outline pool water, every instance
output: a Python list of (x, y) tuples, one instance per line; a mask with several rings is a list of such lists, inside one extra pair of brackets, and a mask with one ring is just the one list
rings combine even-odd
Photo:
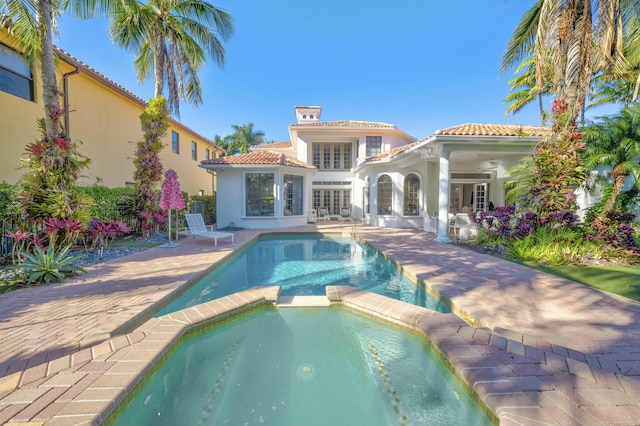
[(214, 270), (159, 312), (157, 316), (176, 311), (256, 286), (281, 286), (281, 296), (304, 295), (325, 295), (325, 286), (330, 285), (348, 285), (441, 312), (450, 312), (449, 307), (429, 295), (423, 287), (405, 277), (400, 270), (371, 248), (361, 244), (350, 238), (314, 236), (262, 237), (247, 249), (242, 250), (218, 268)]
[(116, 421), (117, 425), (338, 425), (490, 425), (489, 421), (421, 339), (416, 335), (340, 308), (314, 308), (278, 309), (270, 307), (249, 314), (224, 325), (185, 339), (150, 379)]

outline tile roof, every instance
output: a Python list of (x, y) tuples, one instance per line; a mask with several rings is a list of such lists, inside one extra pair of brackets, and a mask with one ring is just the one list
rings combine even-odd
[(547, 127), (535, 126), (507, 125), (493, 124), (468, 123), (435, 131), (435, 135), (464, 136), (546, 136), (551, 134), (551, 129)]
[(281, 148), (291, 148), (292, 146), (291, 142), (289, 141), (285, 142), (264, 143), (262, 144), (252, 146), (252, 148), (260, 149)]
[(370, 157), (366, 158), (366, 161), (376, 161), (392, 157), (401, 153), (417, 145), (423, 141), (417, 141), (412, 143), (397, 147), (385, 152), (380, 153)]
[(309, 169), (316, 169), (316, 167), (280, 153), (271, 151), (261, 151), (259, 152), (255, 152), (206, 160), (201, 161), (201, 164), (205, 165), (209, 164), (214, 165), (276, 165), (294, 167)]
[(299, 124), (293, 124), (289, 127), (328, 127), (351, 128), (384, 128), (395, 129), (396, 127), (391, 124), (379, 122), (357, 121), (346, 120), (344, 121), (312, 122)]

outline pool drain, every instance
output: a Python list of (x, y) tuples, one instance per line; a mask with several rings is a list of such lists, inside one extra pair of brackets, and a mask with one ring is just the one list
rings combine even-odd
[(367, 346), (373, 358), (375, 364), (379, 372), (384, 385), (384, 388), (390, 399), (393, 408), (400, 422), (400, 425), (408, 425), (408, 418), (402, 411), (400, 401), (396, 394), (395, 390), (389, 377), (388, 376), (386, 369), (377, 351), (373, 342), (367, 338), (366, 341)]
[(221, 389), (221, 385), (224, 381), (234, 355), (238, 347), (238, 341), (236, 340), (231, 346), (220, 368), (213, 388), (209, 394), (205, 405), (202, 410), (200, 420), (195, 424), (198, 426), (202, 426), (210, 416), (217, 396)]
[(314, 367), (308, 364), (303, 364), (297, 369), (296, 374), (299, 379), (303, 381), (310, 381), (314, 379), (316, 374), (315, 369)]

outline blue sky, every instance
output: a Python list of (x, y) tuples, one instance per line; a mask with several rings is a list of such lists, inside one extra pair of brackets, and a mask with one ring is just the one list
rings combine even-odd
[[(180, 121), (207, 138), (234, 133), (230, 125), (253, 122), (255, 129), (264, 130), (267, 140), (288, 141), (288, 125), (295, 122), (294, 105), (322, 105), (322, 121), (345, 120), (379, 121), (393, 124), (419, 139), (425, 138), (438, 129), (469, 122), (539, 125), (537, 106), (532, 105), (516, 115), (504, 116), (507, 105), (502, 102), (509, 92), (507, 82), (512, 75), (500, 75), (501, 56), (517, 22), (534, 1), (510, 0), (460, 0), (456, 1), (398, 0), (394, 2), (374, 0), (330, 0), (312, 1), (290, 0), (209, 0), (217, 6), (226, 9), (234, 19), (235, 35), (225, 44), (227, 55), (224, 70), (211, 63), (201, 70), (204, 103), (198, 107), (181, 106)], [(66, 16), (59, 26), (59, 37), (55, 44), (146, 101), (154, 94), (152, 80), (141, 84), (136, 81), (132, 55), (110, 43), (106, 20), (81, 21)]]

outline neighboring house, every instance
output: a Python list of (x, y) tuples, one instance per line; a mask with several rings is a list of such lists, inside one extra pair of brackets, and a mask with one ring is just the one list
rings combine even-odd
[[(320, 122), (321, 107), (295, 107), (297, 123), (289, 126), (290, 142), (252, 146), (253, 153), (201, 162), (201, 167), (215, 171), (218, 177), (219, 189), (233, 187), (225, 195), (225, 203), (218, 206), (218, 224), (225, 227), (229, 221), (241, 227), (256, 228), (273, 228), (298, 225), (305, 222), (311, 210), (328, 209), (329, 214), (337, 218), (341, 208), (348, 207), (354, 217), (375, 226), (428, 228), (429, 223), (437, 224), (438, 240), (448, 241), (448, 221), (435, 221), (435, 217), (447, 217), (451, 213), (487, 210), (490, 202), (495, 206), (504, 205), (505, 195), (504, 184), (509, 178), (507, 170), (529, 153), (541, 137), (549, 134), (550, 130), (542, 127), (481, 124), (466, 124), (437, 131), (431, 136), (419, 141), (389, 123), (350, 121)], [(302, 208), (289, 213), (287, 201), (289, 196), (285, 175), (297, 175), (303, 180), (296, 185), (303, 190), (297, 197), (303, 202)], [(253, 209), (253, 205), (266, 199), (273, 200), (267, 209)], [(268, 170), (262, 160), (268, 156), (270, 160)], [(265, 181), (256, 185), (257, 176)]]
[[(62, 50), (55, 49), (59, 59), (57, 79), (62, 92), (61, 105), (70, 109), (70, 113), (65, 117), (65, 129), (72, 141), (78, 143), (80, 153), (91, 159), (89, 169), (84, 170), (79, 185), (90, 185), (97, 182), (108, 187), (133, 186), (134, 167), (132, 162), (136, 148), (136, 142), (142, 139), (143, 134), (139, 117), (147, 105), (144, 101)], [(36, 121), (44, 116), (40, 78), (25, 63), (21, 55), (14, 50), (6, 33), (0, 33), (0, 119), (2, 155), (0, 159), (0, 180), (15, 184), (27, 170), (20, 168), (26, 145), (41, 137)], [(165, 169), (172, 168), (177, 172), (182, 190), (192, 195), (199, 194), (212, 195), (215, 191), (215, 177), (198, 166), (200, 161), (219, 156), (225, 152), (213, 142), (175, 120), (170, 119), (170, 127), (164, 139), (165, 148), (160, 154), (161, 161)]]

